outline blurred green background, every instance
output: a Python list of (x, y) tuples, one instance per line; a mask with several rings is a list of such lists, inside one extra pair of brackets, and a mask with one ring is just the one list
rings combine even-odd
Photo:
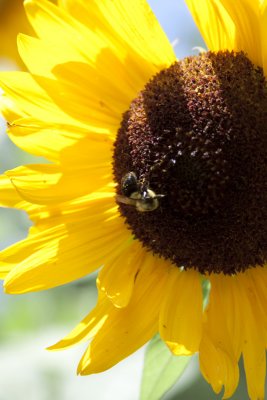
[[(87, 377), (76, 377), (76, 366), (85, 347), (79, 346), (65, 352), (49, 352), (44, 349), (60, 339), (83, 318), (94, 305), (96, 300), (95, 275), (68, 285), (44, 292), (17, 296), (4, 295), (1, 291), (0, 312), (1, 327), (0, 332), (0, 400), (51, 400), (72, 400), (77, 398), (107, 400), (138, 400), (144, 352), (142, 349), (107, 372)], [(195, 46), (205, 46), (183, 1), (179, 0), (149, 0), (150, 4), (175, 48), (178, 58), (197, 53)], [(209, 400), (222, 398), (215, 396), (209, 386), (199, 374), (197, 357), (195, 357), (178, 383), (165, 395), (164, 399)], [(30, 224), (26, 214), (14, 210), (0, 209), (0, 248), (3, 248), (25, 237)], [(25, 33), (25, 22), (20, 20), (14, 8), (18, 2), (20, 7), (19, 13), (22, 13), (22, 0), (1, 0), (0, 7), (1, 42), (12, 39), (15, 48), (15, 34), (21, 30)], [(5, 125), (2, 121), (0, 132), (0, 173), (19, 165), (40, 161), (22, 152), (12, 144), (5, 134)], [(18, 60), (14, 59), (15, 50), (9, 54), (0, 45), (0, 66), (1, 70), (22, 68)], [(233, 399), (244, 400), (248, 399), (241, 365), (241, 383)]]

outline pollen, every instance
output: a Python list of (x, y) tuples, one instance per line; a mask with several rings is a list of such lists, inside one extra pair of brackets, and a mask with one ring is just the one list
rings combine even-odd
[(212, 272), (234, 274), (252, 267), (266, 264), (267, 258), (267, 86), (262, 69), (253, 65), (243, 52), (209, 52), (177, 62), (155, 75), (132, 102), (128, 111), (124, 114), (114, 147), (113, 167), (118, 195), (121, 195), (121, 180), (128, 172), (134, 172), (138, 180), (140, 191), (149, 189), (161, 196), (157, 210), (142, 214), (131, 204), (119, 204), (120, 212), (132, 233), (146, 248), (168, 260), (179, 267), (193, 268), (204, 274)]

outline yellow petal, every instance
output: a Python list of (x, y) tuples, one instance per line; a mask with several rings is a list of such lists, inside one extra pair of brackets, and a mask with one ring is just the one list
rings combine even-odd
[(57, 165), (31, 165), (19, 167), (6, 172), (21, 198), (32, 203), (45, 205), (62, 203), (74, 198), (87, 194), (107, 185), (112, 179), (110, 168), (109, 164), (97, 165), (85, 168), (78, 168), (74, 165), (71, 169), (64, 169)]
[(74, 0), (59, 0), (59, 4), (67, 9), (74, 17), (85, 25), (90, 27), (97, 26), (103, 36), (115, 38), (117, 45), (123, 46), (128, 53), (137, 52), (141, 59), (148, 60), (150, 64), (165, 66), (170, 64), (176, 59), (172, 48), (166, 36), (146, 1), (142, 0), (130, 0), (126, 2), (124, 0), (120, 0), (113, 2), (106, 0), (100, 2), (93, 0), (88, 5), (88, 1), (84, 0), (72, 1)]
[(0, 206), (3, 207), (15, 207), (20, 203), (22, 199), (21, 198), (12, 184), (10, 180), (7, 176), (1, 174), (0, 179)]
[(231, 50), (235, 49), (235, 27), (233, 22), (224, 8), (224, 2), (219, 0), (185, 0), (194, 19), (209, 50), (213, 51), (226, 50), (226, 49)]
[(22, 113), (41, 120), (49, 122), (53, 122), (57, 120), (63, 123), (73, 122), (73, 120), (58, 107), (56, 105), (42, 88), (40, 87), (29, 73), (13, 71), (11, 72), (0, 72), (0, 84), (2, 88), (12, 101), (18, 106)]
[(266, 288), (267, 280), (266, 267), (255, 267), (248, 270), (243, 274), (239, 276), (239, 282), (243, 289), (243, 294), (248, 300), (251, 304), (251, 308), (253, 309), (253, 314), (256, 320), (262, 323), (261, 335), (263, 339), (267, 343), (267, 330), (266, 301)]
[[(71, 92), (70, 88), (66, 89), (66, 93), (64, 95), (64, 89), (57, 80), (43, 77), (39, 77), (35, 79), (30, 74), (21, 72), (0, 72), (0, 84), (2, 88), (9, 97), (21, 111), (22, 115), (28, 115), (37, 120), (43, 121), (46, 123), (60, 123), (64, 125), (68, 124), (82, 128), (86, 126), (89, 131), (93, 130), (102, 132), (113, 131), (118, 129), (120, 122), (120, 117), (111, 110), (107, 110), (101, 103), (95, 103), (91, 101), (85, 101), (83, 105), (83, 97)], [(72, 111), (75, 105), (76, 111)], [(70, 104), (67, 105), (69, 99)], [(4, 107), (7, 107), (5, 102)]]
[(104, 48), (105, 43), (99, 35), (92, 33), (84, 26), (74, 19), (72, 16), (50, 2), (45, 0), (26, 0), (24, 3), (26, 13), (29, 20), (38, 37), (48, 43), (51, 43), (57, 46), (59, 52), (63, 52), (68, 53), (69, 59), (84, 62), (94, 62), (98, 53)]
[(136, 279), (134, 292), (131, 300), (127, 307), (118, 309), (114, 307), (110, 310), (108, 307), (105, 314), (107, 317), (104, 323), (95, 336), (89, 347), (84, 354), (81, 360), (77, 371), (82, 375), (101, 372), (111, 367), (135, 351), (144, 344), (156, 333), (158, 326), (158, 321), (159, 309), (165, 289), (167, 266), (169, 264), (154, 256), (150, 252), (150, 257), (146, 261)]
[(257, 307), (254, 308), (255, 315), (257, 315), (257, 319), (262, 322), (261, 327), (261, 332), (266, 348), (267, 346), (267, 315), (266, 311), (267, 297), (267, 270), (266, 265), (263, 267), (258, 267), (252, 268), (246, 272), (247, 278), (251, 286), (251, 290), (249, 290), (253, 292), (254, 300), (252, 296), (250, 300), (254, 301), (255, 305), (257, 304)]
[(165, 299), (160, 311), (160, 335), (175, 355), (189, 355), (198, 351), (202, 333), (202, 312), (203, 306), (202, 291), (199, 273), (193, 270), (184, 271), (180, 271), (177, 267), (173, 267), (168, 278), (168, 286), (166, 290)]
[[(76, 59), (70, 58), (68, 51), (58, 51), (58, 45), (45, 42), (41, 40), (24, 35), (20, 35), (18, 39), (19, 50), (24, 61), (31, 73), (38, 76), (43, 75), (50, 79), (56, 77), (64, 83), (69, 76), (68, 84), (73, 83), (76, 92), (81, 92), (85, 98), (92, 97), (96, 103), (102, 102), (107, 103), (111, 106), (119, 101), (120, 107), (125, 111), (128, 107), (131, 100), (135, 97), (140, 84), (135, 82), (133, 75), (137, 71), (129, 71), (129, 68), (125, 68), (124, 61), (112, 53), (109, 55), (107, 50), (98, 54), (97, 59), (94, 63), (86, 63)], [(42, 54), (46, 54), (46, 63), (42, 62)], [(146, 83), (142, 80), (141, 87)], [(114, 72), (110, 73), (111, 69)], [(123, 85), (120, 84), (123, 80)]]
[(262, 3), (261, 12), (260, 26), (261, 32), (261, 42), (262, 60), (262, 65), (265, 75), (266, 78), (267, 76), (267, 1), (263, 1)]
[[(4, 175), (0, 175), (0, 207), (11, 207), (19, 209), (27, 212), (30, 217), (36, 216), (36, 211), (39, 219), (43, 215), (42, 211), (38, 205), (35, 205), (26, 201), (22, 200), (21, 196), (20, 196), (8, 177)], [(9, 271), (10, 269), (9, 267), (4, 271), (0, 268), (0, 274), (2, 279)]]
[[(264, 339), (266, 327), (261, 317), (261, 310), (257, 294), (257, 290), (252, 283), (250, 270), (245, 273), (238, 275), (238, 281), (240, 285), (240, 292), (242, 293), (243, 321), (244, 338), (242, 350), (248, 390), (248, 393), (251, 400), (264, 400), (266, 369), (266, 354), (265, 350), (266, 346)], [(256, 271), (251, 273), (255, 276)], [(265, 306), (265, 314), (266, 312), (266, 304)]]
[(13, 207), (27, 212), (30, 218), (35, 225), (34, 229), (39, 231), (45, 229), (58, 225), (67, 223), (73, 223), (80, 219), (85, 219), (88, 217), (88, 213), (97, 216), (102, 213), (103, 219), (115, 218), (119, 217), (114, 197), (114, 190), (113, 185), (106, 186), (103, 191), (96, 192), (92, 193), (66, 201), (62, 204), (55, 203), (48, 206), (31, 203), (23, 200), (8, 177), (3, 174), (0, 178), (0, 205), (3, 207)]
[[(52, 227), (47, 227), (36, 233), (32, 233), (28, 238), (20, 242), (1, 252), (0, 256), (1, 264), (1, 269), (7, 269), (8, 265), (11, 270), (5, 280), (5, 290), (9, 293), (21, 293), (46, 289), (66, 283), (77, 279), (90, 273), (112, 259), (114, 251), (123, 246), (129, 237), (129, 233), (126, 229), (121, 218), (116, 217), (117, 213), (116, 208), (114, 210), (114, 217), (108, 216), (105, 220), (102, 213), (95, 215), (90, 215), (90, 209), (87, 210), (87, 219), (82, 212), (75, 215), (76, 220), (70, 220), (66, 219), (65, 223), (57, 224), (51, 218)], [(65, 219), (61, 217), (62, 223)]]
[(106, 263), (104, 267), (101, 270), (98, 277), (98, 289), (106, 294), (106, 295), (117, 308), (126, 307), (130, 300), (134, 289), (135, 281), (145, 259), (148, 254), (137, 240), (132, 239), (125, 243), (125, 248), (117, 253), (111, 263)]
[(49, 347), (48, 350), (61, 350), (69, 348), (79, 343), (91, 340), (98, 332), (101, 328), (114, 308), (114, 307), (107, 297), (103, 296), (99, 296), (98, 302), (96, 306), (76, 327), (65, 337), (57, 343)]
[(25, 1), (25, 7), (30, 21), (40, 38), (48, 44), (52, 43), (53, 48), (57, 45), (59, 51), (68, 54), (71, 61), (85, 63), (93, 68), (97, 68), (97, 73), (106, 79), (107, 72), (119, 89), (122, 80), (128, 88), (132, 88), (129, 93), (134, 92), (133, 99), (142, 88), (149, 78), (165, 66), (170, 64), (176, 59), (173, 50), (165, 35), (147, 4), (144, 0), (126, 2), (101, 2), (86, 4), (85, 9), (81, 11), (83, 15), (90, 13), (86, 26), (71, 16), (78, 17), (72, 10), (68, 13), (62, 8), (57, 7), (45, 0)]
[(257, 65), (262, 66), (261, 34), (260, 19), (260, 5), (258, 1), (250, 0), (222, 0), (221, 3), (222, 3), (232, 19), (235, 25), (235, 50), (239, 51), (243, 51), (247, 53), (252, 62)]
[(93, 73), (91, 67), (84, 63), (78, 63), (70, 62), (66, 65), (64, 64), (54, 68), (56, 79), (39, 76), (35, 78), (38, 83), (45, 91), (51, 99), (51, 101), (65, 113), (74, 119), (90, 126), (101, 127), (104, 129), (110, 129), (117, 130), (119, 127), (122, 113), (126, 111), (129, 105), (130, 101), (126, 101), (122, 95), (117, 97), (116, 92), (117, 85), (113, 86), (110, 83), (109, 94), (105, 88), (105, 82), (99, 82), (93, 85), (91, 83), (91, 79), (86, 77), (87, 73), (89, 76)]
[(1, 14), (0, 35), (1, 39), (0, 46), (0, 50), (1, 58), (11, 60), (21, 67), (21, 68), (25, 68), (19, 57), (19, 55), (16, 46), (16, 37), (19, 32), (32, 32), (31, 28), (27, 20), (23, 7), (23, 2), (20, 0), (15, 0), (9, 1), (4, 0), (1, 4)]
[[(58, 51), (58, 46), (46, 43), (37, 38), (33, 37), (20, 33), (17, 39), (17, 44), (20, 55), (29, 72), (33, 74), (45, 76), (53, 78), (52, 69), (59, 63), (69, 62), (69, 54), (66, 52)], [(45, 53), (46, 63), (43, 62), (43, 56)]]
[(229, 398), (236, 388), (239, 378), (239, 374), (238, 365), (234, 363), (230, 355), (222, 349), (217, 347), (214, 343), (209, 337), (205, 336), (201, 343), (199, 360), (200, 364), (201, 371), (204, 377), (207, 381), (212, 387), (213, 391), (217, 394), (219, 394), (225, 384), (225, 392), (223, 397), (224, 399)]
[(114, 190), (107, 187), (105, 191), (94, 192), (84, 196), (78, 197), (60, 204), (52, 204), (48, 206), (40, 205), (36, 205), (32, 203), (26, 203), (31, 204), (32, 208), (29, 213), (30, 218), (35, 224), (34, 229), (40, 231), (53, 227), (56, 225), (75, 224), (80, 221), (84, 220), (85, 222), (91, 219), (91, 223), (98, 224), (105, 221), (119, 218), (118, 207), (115, 201), (114, 194)]
[(206, 321), (203, 330), (203, 338), (200, 345), (200, 367), (205, 379), (212, 385), (214, 392), (219, 393), (223, 386), (225, 387), (224, 398), (228, 398), (232, 396), (238, 384), (239, 374), (238, 362), (240, 357), (242, 342), (242, 326), (241, 324), (243, 316), (240, 310), (241, 306), (240, 297), (235, 293), (238, 292), (235, 277), (218, 274), (213, 274), (210, 276), (211, 288), (209, 303), (205, 312)]
[[(264, 346), (258, 336), (258, 330), (252, 327), (248, 336), (246, 336), (248, 342), (243, 349), (243, 358), (249, 396), (250, 400), (265, 400), (265, 389), (264, 385), (266, 374), (266, 351)], [(249, 319), (248, 322), (253, 323), (253, 320)]]
[[(43, 156), (52, 161), (59, 162), (66, 164), (70, 167), (75, 163), (75, 165), (89, 165), (107, 162), (107, 152), (98, 150), (103, 150), (105, 146), (110, 149), (113, 141), (107, 134), (107, 130), (102, 129), (97, 131), (95, 128), (93, 133), (91, 128), (79, 128), (73, 125), (68, 125), (64, 123), (42, 121), (34, 118), (21, 118), (16, 120), (10, 125), (8, 130), (9, 136), (13, 142), (26, 151), (35, 155)], [(5, 110), (5, 116), (7, 119), (7, 113)]]
[(22, 118), (26, 116), (26, 114), (22, 112), (22, 111), (4, 92), (0, 97), (0, 113), (1, 117), (5, 119), (9, 122)]

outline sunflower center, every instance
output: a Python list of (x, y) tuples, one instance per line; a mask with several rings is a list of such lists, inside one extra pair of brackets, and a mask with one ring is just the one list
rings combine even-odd
[(153, 77), (138, 96), (124, 115), (114, 148), (114, 176), (117, 183), (117, 199), (121, 213), (133, 234), (147, 248), (180, 267), (197, 269), (202, 273), (220, 272), (232, 274), (267, 262), (267, 85), (261, 68), (254, 66), (242, 52), (228, 52), (210, 52), (176, 62)]

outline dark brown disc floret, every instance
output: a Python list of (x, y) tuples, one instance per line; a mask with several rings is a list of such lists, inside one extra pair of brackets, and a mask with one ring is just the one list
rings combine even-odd
[[(225, 51), (216, 53), (209, 52), (177, 62), (155, 75), (147, 84), (124, 115), (114, 147), (114, 175), (117, 186), (118, 199), (126, 199), (118, 202), (121, 214), (135, 237), (148, 249), (180, 267), (197, 269), (200, 273), (222, 272), (226, 274), (233, 274), (258, 265), (264, 265), (267, 260), (267, 85), (262, 69), (252, 64), (245, 54)], [(136, 177), (134, 194), (128, 193), (124, 196), (122, 182), (130, 171)], [(144, 212), (135, 206), (135, 202), (158, 202), (152, 211)]]

